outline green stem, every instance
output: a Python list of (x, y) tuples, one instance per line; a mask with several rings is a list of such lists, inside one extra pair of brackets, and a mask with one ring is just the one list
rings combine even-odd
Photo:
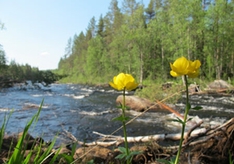
[(188, 83), (186, 75), (184, 76), (186, 87), (186, 107), (185, 111), (184, 118), (182, 125), (181, 137), (180, 140), (179, 147), (176, 158), (175, 163), (176, 164), (179, 162), (180, 152), (181, 154), (182, 145), (184, 137), (185, 128), (188, 114), (190, 108), (189, 104), (188, 89)]
[[(127, 155), (128, 157), (129, 155), (129, 151), (128, 147), (127, 134), (126, 130), (125, 117), (125, 111), (126, 107), (125, 103), (126, 105), (125, 100), (125, 88), (123, 91), (123, 100), (122, 111), (122, 115), (124, 119), (122, 123), (123, 123), (123, 130), (125, 141), (125, 147)], [(127, 160), (127, 164), (130, 164), (130, 162), (131, 161)]]

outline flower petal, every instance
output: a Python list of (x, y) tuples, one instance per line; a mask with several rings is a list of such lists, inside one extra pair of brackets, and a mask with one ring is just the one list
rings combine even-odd
[(190, 73), (189, 72), (188, 77), (193, 78), (195, 78), (199, 76), (200, 72), (201, 71), (197, 70), (192, 73)]
[(180, 57), (182, 58), (178, 58), (172, 65), (170, 62), (170, 66), (172, 70), (170, 72), (171, 76), (176, 77), (184, 75), (188, 75), (188, 76), (193, 78), (198, 76), (199, 74), (199, 69), (201, 65), (201, 62), (198, 60), (192, 61), (188, 60), (184, 57)]
[(171, 76), (176, 77), (181, 76), (181, 74), (177, 74), (176, 72), (172, 71), (170, 71)]
[(182, 58), (178, 58), (173, 64), (170, 64), (170, 66), (172, 70), (173, 71), (180, 75), (186, 75), (188, 73), (189, 61), (184, 57), (180, 57)]
[(134, 78), (131, 76), (133, 75), (121, 73), (120, 74), (116, 76), (113, 78), (113, 82), (111, 82), (109, 83), (111, 87), (115, 88), (113, 89), (121, 90), (125, 89), (129, 91), (133, 90), (133, 89), (137, 88), (138, 84), (136, 83)]
[(126, 90), (130, 91), (136, 89), (138, 86), (138, 84), (134, 82), (129, 82), (126, 86)]

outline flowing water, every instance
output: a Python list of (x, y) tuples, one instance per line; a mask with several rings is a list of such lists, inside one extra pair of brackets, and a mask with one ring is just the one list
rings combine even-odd
[[(43, 99), (44, 101), (40, 117), (35, 127), (30, 129), (30, 133), (35, 137), (41, 136), (43, 138), (47, 141), (52, 140), (54, 136), (58, 136), (58, 141), (63, 142), (69, 142), (70, 140), (64, 132), (66, 130), (75, 136), (78, 140), (88, 142), (98, 139), (100, 137), (92, 132), (94, 131), (105, 134), (110, 134), (121, 126), (120, 122), (113, 121), (111, 120), (121, 114), (121, 110), (116, 107), (115, 100), (121, 93), (109, 88), (104, 88), (81, 85), (63, 84), (52, 84), (52, 86), (39, 88), (16, 86), (12, 88), (4, 89), (0, 90), (0, 123), (2, 123), (4, 117), (10, 110), (14, 110), (6, 129), (6, 135), (23, 131), (26, 124), (37, 111)], [(200, 111), (191, 111), (190, 115), (194, 117), (194, 120), (204, 119), (203, 126), (220, 124), (234, 116), (234, 97), (232, 96), (231, 96), (198, 95), (191, 97), (192, 106), (199, 105), (204, 108)], [(180, 131), (180, 126), (168, 120), (174, 116), (168, 112), (148, 112), (135, 120), (127, 126), (127, 130), (128, 136), (138, 136), (168, 133), (176, 133)], [(183, 98), (175, 107), (183, 114), (184, 102)], [(133, 111), (128, 111), (127, 115), (132, 118), (140, 113)], [(123, 135), (121, 130), (113, 135)], [(129, 95), (133, 94), (131, 91)]]

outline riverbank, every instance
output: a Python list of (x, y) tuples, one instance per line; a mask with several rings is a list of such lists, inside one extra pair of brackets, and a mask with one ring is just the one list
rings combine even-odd
[[(50, 90), (27, 89), (27, 90), (17, 90), (12, 89), (8, 91), (4, 91), (1, 96), (4, 101), (0, 103), (5, 105), (14, 104), (14, 100), (18, 99), (15, 104), (18, 105), (16, 115), (12, 117), (13, 125), (10, 120), (9, 127), (12, 128), (20, 123), (23, 124), (23, 120), (29, 120), (37, 110), (34, 106), (30, 106), (27, 104), (32, 103), (37, 104), (45, 96), (45, 103), (38, 123), (39, 127), (36, 126), (36, 133), (32, 134), (32, 136), (36, 136), (44, 134), (43, 138), (46, 144), (49, 140), (44, 137), (49, 133), (44, 130), (49, 129), (52, 138), (58, 134), (59, 134), (59, 141), (62, 133), (67, 132), (65, 136), (73, 135), (78, 140), (85, 141), (86, 144), (97, 141), (98, 137), (90, 133), (96, 131), (106, 135), (110, 134), (120, 126), (113, 124), (112, 118), (119, 115), (118, 109), (113, 107), (116, 106), (115, 101), (117, 97), (120, 93), (109, 89), (84, 86), (80, 85), (61, 85), (57, 84), (51, 86)], [(165, 134), (176, 133), (177, 129), (174, 129), (168, 126), (169, 124), (167, 120), (168, 113), (155, 112), (145, 113), (145, 114), (138, 118), (131, 124), (128, 125), (128, 133), (130, 137), (145, 136), (149, 136), (155, 134)], [(154, 141), (152, 140), (146, 143), (134, 143), (133, 146), (146, 146), (147, 150), (147, 154), (155, 154), (158, 152), (165, 153), (165, 152), (152, 147), (158, 144), (163, 144), (162, 142)], [(92, 146), (87, 146), (83, 147), (84, 143), (79, 145), (81, 149), (81, 154), (86, 154), (82, 151), (88, 152), (86, 151), (94, 147)], [(132, 118), (139, 114), (139, 112), (128, 111), (128, 115)], [(28, 100), (23, 104), (28, 106), (27, 110), (23, 109), (19, 103), (25, 100)], [(210, 116), (203, 118), (206, 121), (211, 123), (209, 119), (211, 115), (210, 111), (203, 110)], [(113, 154), (118, 154), (118, 152), (113, 151), (118, 147), (115, 145), (109, 148)], [(70, 142), (66, 142), (64, 147), (71, 149)], [(90, 154), (96, 154), (93, 152), (103, 152), (97, 148)], [(178, 141), (171, 141), (170, 144), (177, 145)], [(215, 99), (206, 97), (209, 103), (210, 100), (217, 100)], [(115, 136), (121, 136), (121, 130), (120, 133), (115, 134)], [(217, 117), (216, 121), (220, 121), (221, 117)], [(214, 112), (219, 115), (216, 108)], [(227, 99), (219, 99), (223, 102)], [(171, 155), (172, 156), (175, 150), (172, 150)], [(207, 123), (205, 126), (211, 128)], [(103, 150), (103, 146), (98, 146)], [(232, 114), (230, 110), (229, 117)], [(220, 112), (226, 111), (222, 109)], [(54, 120), (58, 117), (58, 121)], [(7, 100), (11, 100), (8, 103)], [(202, 113), (203, 116), (206, 113)], [(172, 125), (173, 128), (176, 125)], [(152, 152), (154, 149), (156, 152)], [(227, 121), (226, 119), (223, 123)]]
[[(28, 134), (20, 133), (16, 136), (5, 136), (2, 141), (0, 156), (0, 163), (7, 163), (8, 160), (11, 159), (15, 152), (15, 148), (21, 141), (22, 136), (23, 138), (20, 153), (24, 160), (28, 158), (29, 163), (34, 163), (38, 154), (44, 157), (40, 160), (45, 164), (54, 163), (72, 163), (76, 164), (99, 163), (111, 163), (120, 164), (121, 160), (115, 159), (120, 153), (117, 147), (120, 145), (110, 146), (106, 145), (101, 147), (99, 142), (93, 143), (93, 145), (88, 146), (89, 143), (80, 143), (73, 137), (74, 141), (68, 145), (62, 145), (57, 148), (52, 148), (54, 143), (47, 143), (41, 138), (34, 138)], [(234, 141), (234, 117), (220, 126), (213, 128), (208, 128), (195, 135), (192, 135), (194, 129), (200, 127), (198, 125), (188, 133), (185, 135), (185, 139), (183, 145), (183, 150), (180, 157), (180, 164), (195, 163), (202, 163), (206, 164), (217, 163), (231, 163), (233, 159)], [(157, 161), (163, 160), (170, 161), (171, 158), (176, 155), (178, 147), (176, 146), (178, 142), (161, 139), (163, 141), (155, 141), (151, 135), (152, 139), (147, 142), (134, 143), (130, 150), (141, 152), (133, 157), (132, 164), (150, 163), (155, 164), (160, 163)], [(172, 146), (161, 146), (162, 142), (170, 142)]]

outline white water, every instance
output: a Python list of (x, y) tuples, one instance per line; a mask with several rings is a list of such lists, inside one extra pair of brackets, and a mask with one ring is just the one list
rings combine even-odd
[[(15, 111), (11, 117), (6, 130), (7, 134), (22, 132), (26, 124), (37, 111), (44, 98), (44, 102), (39, 120), (34, 129), (31, 129), (30, 133), (34, 136), (41, 136), (46, 140), (51, 140), (56, 134), (62, 142), (67, 142), (70, 140), (63, 134), (63, 130), (67, 130), (80, 140), (92, 141), (100, 137), (92, 133), (95, 131), (105, 134), (110, 134), (121, 126), (121, 122), (112, 121), (113, 119), (121, 114), (121, 110), (116, 107), (115, 101), (117, 97), (122, 92), (117, 92), (110, 88), (97, 88), (89, 86), (75, 85), (70, 84), (68, 85), (53, 84), (48, 88), (41, 88), (43, 89), (29, 87), (25, 89), (18, 87), (7, 89), (2, 89), (0, 93), (0, 117), (3, 118), (6, 113), (13, 109)], [(200, 111), (190, 111), (190, 117), (193, 118), (186, 128), (188, 128), (201, 120), (205, 121), (202, 125), (203, 127), (219, 125), (234, 116), (234, 97), (212, 97), (204, 95), (206, 96), (197, 96), (191, 97), (192, 103), (191, 101), (192, 106), (200, 105), (204, 108)], [(127, 126), (127, 132), (129, 136), (150, 135), (164, 133), (174, 133), (180, 131), (180, 125), (177, 123), (170, 120), (176, 117), (168, 112), (146, 112), (145, 114), (135, 119), (132, 123)], [(183, 115), (184, 104), (181, 100), (176, 106), (177, 110)], [(131, 119), (140, 114), (134, 111), (128, 111), (127, 114)], [(115, 135), (122, 135), (122, 131), (118, 131)], [(127, 94), (132, 94), (131, 92)]]

